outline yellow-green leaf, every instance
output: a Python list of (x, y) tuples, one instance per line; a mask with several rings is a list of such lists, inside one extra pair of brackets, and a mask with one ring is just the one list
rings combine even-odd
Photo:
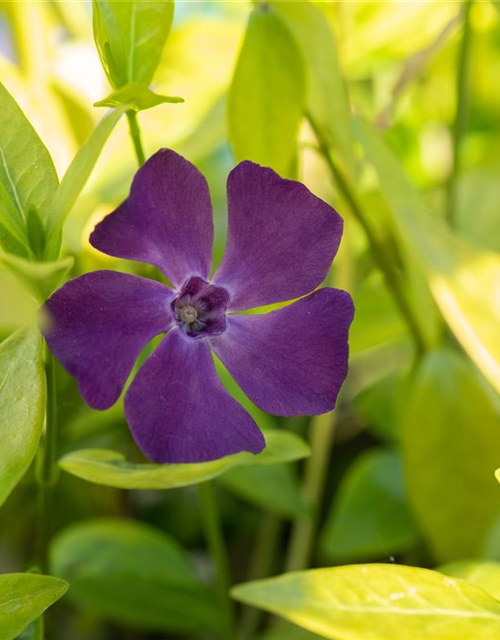
[(135, 83), (131, 83), (114, 91), (105, 98), (95, 103), (94, 106), (99, 107), (116, 107), (124, 105), (137, 112), (148, 109), (163, 103), (180, 103), (184, 102), (183, 98), (171, 96), (158, 95), (143, 85)]
[(462, 560), (443, 565), (437, 568), (437, 570), (447, 575), (465, 580), (481, 588), (498, 600), (500, 600), (500, 563), (491, 561), (472, 561)]
[(333, 640), (496, 640), (500, 633), (500, 603), (482, 590), (464, 581), (445, 576), (437, 572), (405, 566), (372, 564), (348, 566), (299, 572), (237, 586), (232, 592), (233, 597), (242, 602), (271, 612), (324, 637)]
[(127, 489), (169, 489), (204, 482), (220, 475), (227, 470), (237, 466), (274, 464), (303, 458), (309, 456), (309, 448), (303, 440), (294, 434), (283, 431), (267, 431), (265, 435), (267, 445), (263, 452), (257, 455), (244, 452), (228, 456), (213, 461), (195, 464), (175, 464), (165, 465), (149, 463), (136, 464), (127, 462), (121, 454), (108, 450), (92, 449), (77, 451), (66, 455), (58, 462), (62, 469), (71, 474), (93, 483)]

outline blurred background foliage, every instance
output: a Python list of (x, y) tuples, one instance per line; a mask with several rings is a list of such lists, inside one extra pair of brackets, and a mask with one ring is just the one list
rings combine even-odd
[[(494, 3), (477, 0), (470, 9), (468, 2), (271, 2), (264, 6), (245, 2), (177, 2), (173, 27), (152, 85), (157, 93), (184, 97), (184, 104), (164, 104), (138, 114), (147, 155), (169, 146), (197, 164), (210, 183), (216, 219), (215, 262), (222, 256), (226, 226), (225, 178), (237, 160), (249, 157), (299, 179), (338, 210), (345, 220), (344, 238), (328, 282), (351, 291), (357, 310), (350, 337), (351, 367), (335, 416), (281, 421), (254, 409), (234, 385), (229, 387), (265, 427), (286, 426), (310, 440), (314, 455), (306, 462), (232, 469), (216, 482), (235, 582), (298, 568), (380, 560), (428, 567), (469, 558), (500, 560), (500, 490), (493, 473), (500, 464), (500, 324), (500, 15)], [(209, 589), (212, 568), (204, 550), (195, 491), (190, 486), (172, 491), (127, 491), (90, 484), (63, 472), (57, 487), (57, 538), (53, 548), (52, 573), (70, 580), (71, 590), (58, 609), (59, 637), (133, 640), (185, 636), (209, 636), (218, 632), (218, 605)], [(52, 155), (59, 177), (107, 110), (91, 106), (111, 92), (93, 40), (89, 2), (0, 2), (0, 79), (24, 111)], [(94, 251), (87, 240), (94, 225), (126, 196), (137, 164), (124, 117), (117, 125), (64, 227), (63, 253), (74, 258), (70, 276), (105, 267), (154, 276), (152, 268), (116, 260)], [(88, 447), (116, 449), (139, 461), (119, 405), (100, 414), (84, 406), (73, 381), (58, 369), (61, 454)], [(0, 523), (0, 566), (3, 573), (29, 568), (34, 552), (35, 483), (30, 471), (2, 508)], [(32, 316), (37, 306), (0, 259), (0, 336), (5, 338)], [(466, 12), (469, 44), (465, 82), (457, 89)], [(244, 636), (257, 635), (262, 619), (248, 608), (243, 615)], [(288, 629), (268, 631), (268, 638), (308, 638), (310, 633)], [(135, 519), (118, 531), (111, 515)]]

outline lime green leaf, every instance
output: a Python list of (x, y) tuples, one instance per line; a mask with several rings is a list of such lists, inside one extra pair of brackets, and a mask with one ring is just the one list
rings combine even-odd
[(413, 253), (426, 273), (433, 296), (444, 318), (464, 348), (496, 390), (500, 392), (500, 336), (498, 329), (500, 322), (500, 255), (492, 253), (479, 251), (455, 235), (438, 220), (424, 213), (417, 193), (404, 173), (396, 157), (370, 125), (357, 120), (356, 129), (370, 159), (377, 171), (382, 189), (391, 208), (395, 224), (409, 252)]
[(372, 450), (361, 456), (349, 470), (339, 489), (338, 497), (334, 505), (324, 530), (322, 540), (329, 557), (336, 561), (350, 561), (358, 558), (373, 559), (399, 554), (411, 549), (418, 540), (418, 531), (407, 506), (402, 464), (399, 456), (396, 452), (387, 450)]
[(307, 629), (332, 640), (495, 640), (500, 633), (500, 603), (480, 589), (466, 582), (424, 569), (403, 566), (371, 564), (312, 570), (284, 575), (276, 578), (239, 585), (231, 592), (237, 600), (281, 616)]
[(256, 7), (252, 12), (230, 90), (228, 106), (229, 132), (238, 160), (249, 159), (271, 167), (282, 175), (291, 176), (297, 151), (297, 135), (302, 116), (305, 86), (303, 60), (294, 40), (277, 12), (272, 6), (265, 4)]
[(0, 575), (0, 639), (5, 640), (13, 640), (19, 636), (31, 622), (37, 618), (66, 592), (68, 586), (66, 582), (55, 577), (32, 574), (20, 574), (8, 574)]
[(113, 107), (124, 105), (135, 111), (139, 111), (148, 109), (163, 103), (180, 103), (184, 102), (183, 98), (166, 96), (156, 94), (148, 88), (143, 85), (132, 83), (119, 88), (104, 99), (95, 103), (94, 106)]
[(0, 263), (7, 267), (17, 278), (25, 288), (29, 291), (41, 302), (45, 300), (54, 290), (59, 284), (67, 271), (72, 267), (74, 260), (71, 256), (57, 261), (45, 262), (32, 262), (20, 257), (8, 254), (4, 254), (0, 256)]
[(65, 471), (93, 483), (128, 489), (169, 489), (199, 483), (213, 478), (236, 466), (273, 464), (300, 459), (308, 456), (309, 450), (304, 441), (292, 433), (281, 431), (267, 431), (266, 436), (267, 448), (258, 455), (243, 452), (212, 461), (198, 464), (181, 464), (163, 465), (148, 463), (140, 464), (128, 463), (121, 454), (107, 450), (92, 449), (73, 452), (63, 457), (59, 464)]
[(57, 190), (50, 205), (50, 216), (48, 222), (48, 237), (46, 255), (46, 259), (55, 259), (59, 256), (60, 240), (60, 233), (63, 223), (88, 179), (110, 134), (121, 117), (126, 111), (125, 107), (120, 107), (105, 116), (90, 135), (74, 157)]
[(21, 243), (25, 240), (24, 221), (28, 208), (35, 208), (44, 220), (48, 206), (58, 185), (58, 178), (50, 154), (16, 102), (0, 82), (0, 219), (9, 232)]
[(221, 476), (220, 482), (228, 489), (240, 497), (261, 508), (286, 518), (303, 518), (308, 516), (309, 512), (302, 493), (300, 485), (290, 466), (286, 464), (278, 464), (265, 466), (245, 466), (231, 469)]
[(334, 150), (348, 175), (352, 177), (354, 172), (353, 141), (349, 102), (339, 62), (335, 38), (327, 19), (320, 9), (309, 2), (302, 2), (277, 0), (272, 3), (281, 16), (301, 50), (306, 63), (307, 93), (307, 111), (328, 146)]
[(163, 48), (169, 33), (173, 19), (174, 5), (172, 0), (153, 1), (143, 0), (130, 0), (126, 2), (118, 0), (93, 0), (93, 14), (94, 36), (102, 63), (109, 80), (115, 89), (132, 82), (149, 85), (160, 61)]
[(166, 534), (149, 526), (132, 520), (120, 519), (101, 519), (88, 521), (71, 526), (54, 539), (51, 555), (52, 572), (70, 581), (69, 599), (79, 607), (104, 619), (122, 624), (154, 630), (193, 634), (218, 635), (220, 615), (212, 594), (198, 579), (180, 546)]
[(490, 394), (470, 363), (460, 355), (448, 349), (428, 354), (418, 367), (407, 401), (402, 438), (403, 454), (409, 499), (422, 531), (427, 537), (438, 560), (443, 562), (466, 557), (480, 556), (485, 550), (489, 532), (500, 512), (500, 492), (491, 477), (498, 465), (500, 446), (497, 411)]
[(464, 580), (481, 588), (497, 600), (500, 600), (500, 563), (496, 562), (482, 561), (464, 561), (464, 560), (445, 564), (437, 568), (441, 573)]
[(46, 394), (42, 342), (39, 332), (33, 328), (22, 328), (0, 345), (0, 506), (28, 469), (35, 455), (43, 426)]

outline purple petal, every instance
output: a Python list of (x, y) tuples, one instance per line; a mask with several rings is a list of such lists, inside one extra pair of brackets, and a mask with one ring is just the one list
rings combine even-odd
[(149, 159), (135, 176), (129, 198), (117, 209), (97, 225), (90, 238), (91, 244), (99, 250), (112, 256), (144, 262), (157, 266), (177, 288), (190, 276), (199, 276), (207, 280), (210, 274), (213, 236), (212, 210), (208, 185), (203, 175), (189, 162), (171, 150), (162, 149)]
[(174, 329), (167, 334), (153, 354), (147, 359), (132, 383), (125, 397), (125, 413), (136, 443), (151, 460), (161, 463), (193, 463), (211, 460), (242, 451), (257, 453), (263, 449), (265, 442), (262, 434), (249, 414), (224, 389), (218, 378), (210, 350), (205, 340), (195, 340), (185, 336), (180, 329)]
[(78, 380), (80, 394), (91, 407), (103, 410), (115, 403), (142, 349), (155, 336), (169, 329), (174, 320), (170, 305), (174, 294), (168, 287), (152, 280), (112, 271), (96, 271), (71, 280), (49, 298), (43, 308), (49, 313), (49, 325), (44, 334), (51, 350), (67, 371)]
[(342, 233), (343, 221), (333, 208), (315, 196), (302, 184), (282, 178), (272, 170), (245, 160), (230, 173), (228, 180), (228, 197), (229, 219), (227, 248), (223, 259), (213, 278), (213, 282), (227, 288), (231, 296), (230, 309), (241, 310), (300, 297), (310, 292), (322, 282), (337, 251)]
[(247, 396), (264, 411), (282, 416), (311, 415), (323, 413), (333, 409), (341, 386), (347, 373), (348, 353), (348, 332), (354, 311), (353, 303), (348, 293), (339, 290), (323, 288), (284, 308), (262, 315), (229, 315), (227, 330), (222, 334), (210, 340), (215, 352)]

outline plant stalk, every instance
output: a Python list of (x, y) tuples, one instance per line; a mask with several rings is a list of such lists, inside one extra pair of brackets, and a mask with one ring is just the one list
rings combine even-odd
[(311, 510), (310, 518), (297, 520), (293, 528), (290, 541), (286, 566), (286, 571), (299, 571), (308, 567), (310, 562), (320, 514), (328, 468), (334, 441), (336, 429), (336, 421), (334, 412), (316, 416), (311, 420), (310, 433), (311, 456), (306, 460), (304, 473), (303, 488), (304, 493)]
[(461, 149), (463, 138), (466, 132), (469, 108), (469, 69), (471, 34), (472, 30), (470, 17), (473, 0), (464, 0), (463, 13), (463, 33), (458, 54), (456, 82), (456, 108), (453, 126), (453, 152), (452, 165), (447, 187), (446, 217), (450, 226), (455, 227), (456, 221), (457, 182), (461, 167)]
[(143, 146), (142, 141), (141, 134), (138, 123), (137, 115), (135, 111), (127, 111), (127, 117), (129, 125), (130, 135), (132, 140), (138, 163), (140, 168), (145, 162), (145, 155)]
[(235, 640), (236, 636), (233, 603), (229, 596), (229, 591), (231, 584), (229, 562), (225, 544), (215, 490), (214, 483), (210, 481), (198, 485), (201, 516), (206, 540), (216, 571), (216, 585), (219, 596), (221, 609), (223, 613), (223, 640)]
[(351, 189), (347, 180), (332, 158), (327, 145), (322, 137), (319, 129), (308, 115), (309, 121), (315, 133), (319, 147), (319, 151), (327, 164), (333, 179), (350, 208), (353, 214), (360, 224), (365, 232), (369, 243), (374, 262), (384, 275), (387, 287), (394, 299), (413, 337), (418, 353), (426, 352), (426, 339), (414, 314), (406, 295), (399, 275), (392, 265), (391, 260), (371, 224), (362, 207)]

